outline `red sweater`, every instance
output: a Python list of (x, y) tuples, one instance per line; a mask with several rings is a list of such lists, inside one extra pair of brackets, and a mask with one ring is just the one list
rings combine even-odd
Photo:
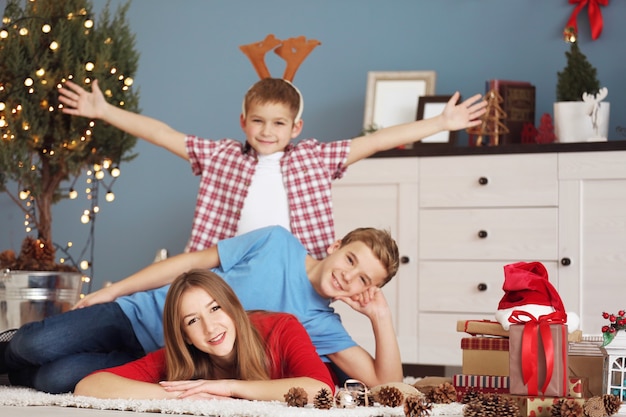
[[(270, 378), (275, 379), (299, 377), (309, 377), (325, 383), (334, 391), (335, 385), (327, 367), (321, 360), (304, 328), (294, 315), (283, 313), (253, 312), (249, 314), (250, 320), (266, 344), (266, 353), (268, 357), (279, 358), (270, 370)], [(117, 367), (105, 369), (97, 372), (109, 372), (130, 379), (152, 383), (157, 383), (166, 379), (166, 358), (164, 349), (159, 349), (137, 360)]]

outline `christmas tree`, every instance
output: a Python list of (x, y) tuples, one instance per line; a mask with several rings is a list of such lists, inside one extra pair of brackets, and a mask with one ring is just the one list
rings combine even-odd
[(582, 97), (583, 93), (588, 93), (594, 95), (598, 93), (600, 88), (600, 83), (597, 77), (597, 69), (591, 65), (584, 54), (580, 50), (576, 42), (570, 42), (570, 51), (565, 53), (567, 60), (567, 64), (563, 71), (557, 73), (557, 89), (556, 93), (557, 101), (582, 101)]
[[(110, 187), (120, 173), (119, 163), (132, 159), (136, 139), (104, 123), (62, 114), (57, 91), (64, 81), (71, 79), (78, 84), (88, 85), (96, 78), (109, 101), (132, 111), (138, 111), (138, 93), (131, 88), (139, 57), (134, 45), (135, 41), (125, 18), (130, 2), (118, 8), (114, 14), (110, 13), (108, 3), (95, 20), (89, 0), (8, 0), (4, 13), (0, 35), (0, 188), (25, 214), (26, 232), (37, 231), (39, 241), (53, 243), (51, 206), (64, 198), (76, 198), (79, 194), (74, 188), (77, 178), (86, 173), (88, 186), (85, 190), (86, 198), (92, 201), (94, 191), (108, 180), (110, 184), (106, 188), (108, 202), (113, 198)], [(81, 219), (83, 223), (92, 222), (99, 208), (92, 203)]]

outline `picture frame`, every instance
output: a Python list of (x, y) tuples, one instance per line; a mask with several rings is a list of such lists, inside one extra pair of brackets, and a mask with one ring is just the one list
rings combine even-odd
[(382, 128), (414, 121), (418, 103), (416, 98), (427, 95), (431, 96), (435, 94), (436, 71), (369, 71), (368, 73), (365, 108), (363, 128), (366, 133)]
[[(452, 95), (425, 95), (418, 98), (416, 117), (415, 120), (422, 120), (436, 116), (442, 113), (448, 101), (451, 99)], [(425, 138), (412, 144), (418, 146), (426, 145), (433, 146), (455, 146), (457, 142), (458, 131), (443, 131)], [(459, 102), (462, 100), (459, 96)]]

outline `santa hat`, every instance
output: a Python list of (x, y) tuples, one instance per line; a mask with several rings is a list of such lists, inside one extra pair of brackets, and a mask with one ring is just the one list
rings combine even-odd
[[(578, 316), (572, 313), (566, 313), (563, 303), (557, 291), (549, 281), (547, 269), (539, 262), (520, 262), (504, 266), (505, 281), (502, 287), (505, 293), (498, 305), (498, 310), (496, 314), (496, 318), (506, 330), (509, 326), (509, 318), (512, 311), (519, 310), (527, 312), (537, 318), (542, 315), (554, 312), (561, 312), (566, 316), (569, 331), (575, 330), (578, 326)], [(569, 315), (572, 315), (570, 323)]]

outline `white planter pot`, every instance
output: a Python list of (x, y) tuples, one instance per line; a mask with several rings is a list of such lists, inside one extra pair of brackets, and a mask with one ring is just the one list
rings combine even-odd
[(587, 113), (588, 104), (581, 101), (579, 102), (558, 102), (554, 103), (554, 119), (555, 133), (558, 142), (583, 142), (607, 140), (608, 136), (610, 107), (610, 103), (606, 102), (601, 102), (599, 108), (597, 121), (598, 129), (597, 134), (594, 130), (591, 118)]

